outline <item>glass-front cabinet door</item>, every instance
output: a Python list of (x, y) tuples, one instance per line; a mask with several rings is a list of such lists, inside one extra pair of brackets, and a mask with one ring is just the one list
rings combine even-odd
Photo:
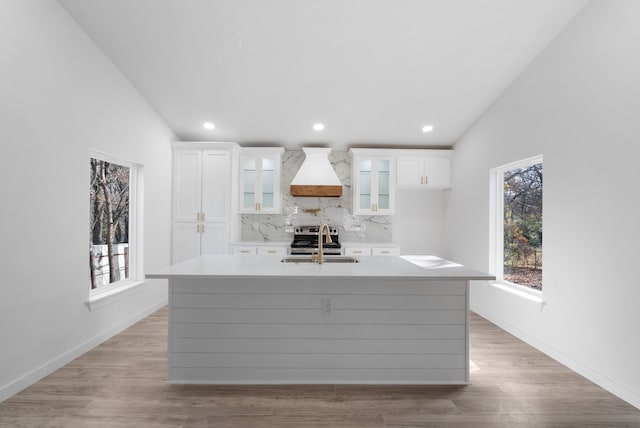
[(275, 209), (276, 201), (276, 193), (276, 174), (279, 168), (276, 168), (276, 161), (279, 166), (280, 160), (273, 157), (263, 157), (261, 160), (262, 181), (261, 192), (260, 211), (272, 211)]
[(240, 203), (240, 211), (243, 212), (257, 210), (257, 203), (258, 169), (258, 159), (253, 156), (246, 156), (242, 155), (240, 159), (240, 175), (241, 188)]
[(353, 160), (353, 169), (354, 185), (353, 200), (354, 214), (359, 215), (389, 215), (393, 214), (394, 203), (393, 186), (393, 156), (378, 156), (354, 155)]
[(280, 212), (281, 201), (280, 180), (280, 168), (282, 148), (242, 148), (239, 160), (240, 184), (239, 213), (260, 213), (267, 214)]

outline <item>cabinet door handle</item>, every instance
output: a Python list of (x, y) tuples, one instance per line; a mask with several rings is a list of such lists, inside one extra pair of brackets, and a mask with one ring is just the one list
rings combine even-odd
[(201, 221), (205, 221), (205, 213), (203, 212), (201, 212)]
[(425, 181), (424, 179), (424, 184), (427, 185), (428, 183), (428, 176), (426, 176), (424, 177)]
[(419, 184), (423, 185), (424, 183), (424, 178), (425, 177), (421, 176), (421, 181), (420, 179), (421, 183)]

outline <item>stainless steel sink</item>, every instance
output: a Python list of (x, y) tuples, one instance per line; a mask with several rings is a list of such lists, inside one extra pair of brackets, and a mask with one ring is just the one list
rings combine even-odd
[[(358, 259), (353, 257), (347, 256), (324, 256), (323, 261), (325, 263), (357, 263), (360, 261)], [(305, 256), (290, 256), (282, 258), (281, 263), (318, 263), (317, 259), (311, 257)]]

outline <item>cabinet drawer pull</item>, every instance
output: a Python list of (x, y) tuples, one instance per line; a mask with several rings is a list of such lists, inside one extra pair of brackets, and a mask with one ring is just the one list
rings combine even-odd
[(251, 253), (251, 251), (249, 250), (240, 250), (240, 253), (247, 254)]
[(387, 250), (384, 250), (379, 253), (384, 254), (388, 254), (391, 252)]
[(275, 250), (267, 250), (267, 252), (273, 254), (278, 252)]

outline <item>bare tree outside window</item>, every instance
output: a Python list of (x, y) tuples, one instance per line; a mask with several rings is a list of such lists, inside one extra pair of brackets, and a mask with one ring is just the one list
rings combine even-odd
[(129, 279), (129, 242), (130, 190), (131, 168), (91, 157), (90, 198), (90, 229), (89, 233), (90, 241), (90, 288), (95, 289), (125, 279)]
[(514, 283), (540, 290), (542, 289), (542, 214), (543, 166), (541, 162), (524, 168), (516, 168), (504, 172), (504, 231), (503, 235), (504, 243), (504, 266), (503, 275), (505, 280)]

